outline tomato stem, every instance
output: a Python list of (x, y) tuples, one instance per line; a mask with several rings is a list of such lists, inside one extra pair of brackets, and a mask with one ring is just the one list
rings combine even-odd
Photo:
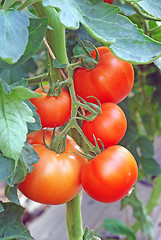
[(66, 203), (66, 221), (68, 232), (68, 234), (69, 240), (81, 240), (83, 235), (82, 219), (81, 215), (81, 211), (80, 204), (81, 206), (81, 201), (80, 192), (75, 198), (70, 201)]
[[(48, 19), (48, 23), (51, 29), (48, 28), (46, 32), (46, 39), (50, 49), (53, 53), (55, 57), (59, 62), (61, 64), (68, 64), (68, 60), (66, 48), (65, 33), (65, 28), (61, 23), (59, 17), (59, 15), (55, 8), (51, 7), (47, 7), (43, 6), (42, 2), (37, 2), (33, 4), (33, 5), (39, 17), (47, 17)], [(60, 73), (59, 69), (55, 69), (53, 66), (53, 61), (52, 57), (48, 55), (49, 56), (49, 60), (51, 75), (52, 81), (55, 82), (59, 79), (61, 81), (63, 81), (63, 78)]]
[[(75, 64), (70, 64), (68, 67), (68, 81), (69, 93), (70, 91), (72, 105), (71, 110), (71, 118), (66, 126), (61, 132), (57, 139), (58, 140), (61, 142), (61, 139), (70, 129), (75, 128), (92, 151), (97, 155), (98, 154), (102, 151), (101, 150), (92, 144), (87, 138), (84, 134), (82, 130), (79, 126), (76, 120), (77, 118), (78, 109), (80, 106), (84, 107), (89, 110), (89, 105), (86, 106), (86, 105), (79, 102), (77, 100), (75, 93), (73, 80), (73, 76), (75, 68), (82, 66), (81, 63), (82, 62), (79, 62)], [(95, 118), (100, 112), (98, 111), (96, 116), (96, 110), (95, 113)], [(92, 109), (93, 111), (93, 108)]]
[(48, 19), (48, 23), (51, 28), (52, 29), (47, 29), (46, 34), (46, 38), (49, 45), (56, 58), (59, 62), (61, 64), (68, 63), (68, 59), (66, 50), (65, 31), (65, 27), (61, 23), (59, 17), (59, 15), (55, 8), (51, 7), (45, 7), (41, 2), (37, 2), (34, 4), (33, 5), (36, 10), (36, 11), (40, 17), (47, 17)]

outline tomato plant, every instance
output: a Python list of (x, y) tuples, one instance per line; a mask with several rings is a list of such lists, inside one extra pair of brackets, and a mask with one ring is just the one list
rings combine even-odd
[(85, 164), (81, 172), (81, 179), (82, 185), (85, 191), (93, 198), (98, 201), (106, 203), (114, 202), (119, 200), (123, 198), (130, 191), (132, 187), (135, 183), (137, 179), (138, 173), (138, 168), (135, 160), (131, 153), (127, 149), (123, 147), (118, 145), (114, 145), (106, 149), (92, 160)]
[(113, 0), (104, 0), (102, 1), (110, 4), (111, 4), (115, 1)]
[[(56, 96), (48, 96), (47, 93), (46, 94), (40, 86), (39, 88), (34, 91), (42, 94), (42, 96), (38, 98), (33, 98), (29, 100), (34, 104), (37, 109), (37, 113), (39, 114), (41, 122), (42, 127), (58, 127), (64, 124), (69, 120), (71, 113), (71, 99), (69, 93), (68, 94), (67, 90), (63, 89), (62, 90), (60, 95), (55, 97)], [(45, 88), (49, 89), (49, 87), (45, 86)], [(58, 110), (59, 108), (59, 112)]]
[(101, 106), (102, 113), (98, 116), (92, 121), (90, 121), (84, 120), (82, 124), (82, 129), (84, 133), (88, 139), (92, 144), (96, 144), (93, 135), (94, 135), (98, 141), (99, 146), (101, 146), (99, 139), (103, 142), (105, 148), (109, 147), (109, 146), (117, 144), (123, 137), (126, 131), (127, 125), (127, 123), (125, 115), (121, 108), (116, 104), (114, 103), (103, 103)]
[[(82, 188), (80, 180), (80, 173), (82, 168), (86, 161), (84, 158), (73, 153), (81, 150), (80, 148), (71, 137), (67, 136), (66, 148), (64, 152), (59, 154), (53, 151), (48, 149), (42, 144), (43, 140), (42, 138), (44, 131), (40, 130), (29, 134), (28, 141), (33, 144), (33, 146), (40, 158), (39, 162), (35, 164), (35, 168), (31, 174), (26, 176), (25, 180), (19, 184), (19, 189), (25, 196), (34, 201), (41, 203), (54, 205), (66, 203), (72, 199), (80, 192)], [(47, 142), (50, 138), (53, 131), (47, 130)]]
[[(134, 81), (134, 73), (133, 69), (132, 64), (117, 58), (113, 54), (108, 48), (103, 46), (97, 48), (99, 55), (99, 60), (98, 64), (94, 69), (90, 70), (83, 68), (76, 68), (74, 75), (74, 81), (75, 91), (77, 95), (81, 97), (87, 101), (91, 101), (96, 102), (96, 100), (88, 97), (93, 96), (97, 98), (101, 103), (107, 102), (111, 102), (118, 103), (125, 99), (128, 95), (132, 89)], [(91, 54), (94, 59), (96, 56), (96, 52), (94, 49)]]
[[(90, 0), (70, 0), (54, 1), (44, 0), (40, 1), (32, 0), (21, 1), (9, 0), (0, 0), (0, 17), (2, 24), (0, 24), (0, 186), (4, 186), (3, 192), (10, 202), (0, 202), (0, 237), (7, 239), (32, 239), (33, 229), (29, 232), (22, 223), (23, 208), (19, 204), (21, 195), (17, 194), (17, 186), (23, 186), (28, 197), (40, 202), (55, 204), (66, 202), (66, 219), (68, 236), (69, 240), (78, 239), (94, 239), (93, 233), (83, 230), (82, 226), (80, 194), (76, 194), (81, 190), (81, 176), (80, 172), (83, 167), (82, 180), (93, 197), (99, 197), (98, 201), (108, 202), (117, 200), (125, 196), (128, 190), (136, 180), (137, 171), (132, 157), (123, 147), (114, 145), (122, 138), (119, 144), (131, 151), (135, 158), (140, 169), (139, 180), (150, 181), (153, 189), (145, 207), (137, 195), (137, 187), (130, 197), (122, 200), (122, 206), (131, 205), (135, 214), (133, 214), (137, 221), (133, 224), (133, 228), (136, 232), (140, 228), (148, 239), (152, 239), (152, 226), (149, 214), (160, 199), (161, 168), (154, 153), (154, 137), (161, 133), (161, 126), (160, 116), (161, 108), (160, 59), (161, 53), (161, 28), (160, 24), (161, 8), (158, 0), (153, 0), (154, 7), (150, 7), (152, 1), (128, 1), (120, 0), (114, 2), (115, 6), (110, 5), (113, 1), (107, 0), (94, 1)], [(43, 128), (56, 128), (57, 132), (55, 139), (51, 131), (46, 131), (45, 140), (48, 146), (52, 140), (49, 150), (43, 140), (44, 130), (34, 131)], [(48, 95), (40, 88), (34, 92), (35, 87), (40, 85), (43, 81), (48, 82), (50, 87)], [(68, 133), (80, 147), (74, 148), (75, 144), (69, 144), (70, 137), (64, 140)], [(135, 239), (135, 232), (126, 231), (121, 227), (122, 231), (130, 234), (126, 239)], [(123, 101), (125, 116), (116, 104)], [(54, 230), (54, 237), (51, 230), (50, 238), (65, 239), (61, 235), (57, 237)], [(52, 92), (52, 89), (63, 89), (59, 96)], [(98, 139), (101, 139), (106, 149), (102, 154), (103, 148)], [(92, 159), (95, 155), (93, 161), (85, 162), (84, 158)], [(127, 124), (125, 114), (128, 118), (128, 130), (125, 134)], [(133, 63), (135, 71), (135, 84), (133, 89), (134, 79)], [(79, 156), (72, 153), (78, 150)], [(94, 135), (99, 143), (95, 144)], [(105, 110), (104, 106), (113, 106)], [(97, 99), (101, 102), (101, 110)], [(93, 174), (93, 166), (97, 166)], [(83, 173), (89, 168), (87, 175)], [(31, 102), (37, 107), (37, 114), (35, 108)], [(153, 183), (152, 176), (156, 176)], [(41, 239), (40, 233), (37, 237)], [(58, 233), (63, 234), (64, 230)]]

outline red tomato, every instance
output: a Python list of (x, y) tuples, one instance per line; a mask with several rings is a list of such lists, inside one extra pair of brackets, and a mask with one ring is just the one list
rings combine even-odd
[[(39, 162), (35, 164), (35, 168), (31, 174), (26, 176), (25, 180), (19, 184), (19, 189), (25, 196), (34, 201), (45, 204), (49, 204), (54, 205), (66, 203), (72, 199), (81, 191), (82, 187), (80, 179), (80, 173), (83, 166), (87, 160), (73, 153), (81, 150), (80, 148), (71, 137), (67, 137), (66, 149), (64, 153), (59, 154), (53, 151), (47, 149), (43, 144), (42, 135), (43, 137), (44, 130), (39, 130), (28, 135), (28, 141), (33, 144), (34, 149), (38, 154), (40, 158)], [(50, 143), (51, 139), (52, 131), (47, 129), (46, 141)], [(37, 138), (37, 144), (36, 144), (36, 136)]]
[(81, 178), (82, 186), (89, 196), (98, 201), (106, 203), (109, 203), (117, 201), (121, 199), (127, 195), (130, 190), (135, 183), (137, 179), (138, 174), (138, 170), (136, 162), (134, 158), (130, 152), (125, 148), (119, 145), (115, 145), (108, 148), (100, 154), (98, 155), (92, 160), (85, 164), (81, 172)]
[(45, 130), (43, 129), (39, 129), (41, 130), (34, 131), (27, 135), (27, 139), (30, 145), (31, 145), (37, 144), (44, 145), (43, 137), (45, 133), (45, 140), (45, 141), (48, 145), (49, 144), (51, 143), (52, 135), (53, 132), (52, 129), (49, 129), (45, 132)]
[[(64, 124), (69, 120), (71, 113), (71, 99), (69, 93), (64, 89), (62, 89), (60, 96), (56, 97), (52, 96), (50, 97), (45, 93), (41, 87), (37, 89), (34, 91), (43, 95), (39, 98), (31, 98), (30, 100), (32, 103), (37, 109), (37, 113), (39, 114), (42, 126), (43, 127), (56, 127), (60, 126)], [(45, 86), (45, 88), (49, 89), (49, 86)]]
[[(96, 139), (101, 139), (103, 143), (105, 148), (117, 144), (123, 137), (126, 131), (127, 127), (127, 123), (126, 118), (124, 113), (120, 107), (114, 103), (103, 103), (101, 106), (102, 113), (96, 117), (93, 121), (90, 121), (84, 120), (82, 124), (82, 130), (90, 142), (95, 145), (93, 134), (95, 135)], [(100, 142), (98, 141), (99, 146), (101, 146)]]
[(113, 0), (104, 0), (102, 1), (110, 4), (111, 4), (115, 1)]
[[(132, 64), (117, 58), (112, 53), (107, 47), (97, 47), (100, 56), (98, 65), (94, 69), (90, 70), (83, 68), (77, 68), (74, 73), (74, 84), (76, 95), (81, 97), (87, 101), (96, 103), (96, 100), (93, 98), (86, 98), (89, 96), (94, 96), (102, 103), (107, 102), (111, 102), (118, 103), (127, 97), (131, 90), (133, 86), (134, 82), (134, 73), (133, 69)], [(92, 57), (96, 56), (95, 49), (91, 53)]]

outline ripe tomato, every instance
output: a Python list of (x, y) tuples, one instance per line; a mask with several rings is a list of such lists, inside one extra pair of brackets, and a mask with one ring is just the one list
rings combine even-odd
[[(100, 56), (98, 64), (94, 69), (90, 70), (83, 68), (77, 68), (74, 73), (74, 84), (76, 95), (81, 97), (87, 101), (96, 103), (96, 100), (93, 98), (86, 98), (89, 96), (94, 96), (102, 103), (107, 102), (111, 102), (118, 103), (127, 97), (131, 90), (133, 86), (134, 82), (134, 73), (133, 68), (131, 64), (115, 57), (110, 50), (106, 47), (98, 47), (97, 49)], [(96, 56), (95, 49), (91, 53), (92, 57)]]
[(110, 4), (111, 4), (115, 1), (113, 0), (104, 0), (102, 1)]
[[(90, 121), (84, 120), (82, 124), (82, 130), (90, 142), (95, 145), (93, 134), (95, 135), (96, 139), (101, 139), (103, 143), (105, 148), (117, 144), (123, 137), (126, 131), (127, 127), (127, 123), (125, 115), (121, 108), (116, 104), (114, 103), (103, 103), (101, 106), (102, 113), (96, 117), (93, 121)], [(99, 146), (101, 146), (100, 142), (98, 141)]]
[[(56, 97), (52, 96), (50, 97), (45, 93), (41, 87), (37, 89), (34, 91), (40, 93), (43, 95), (39, 98), (31, 98), (30, 100), (32, 103), (37, 109), (37, 113), (39, 114), (41, 122), (42, 127), (56, 127), (60, 126), (64, 124), (69, 120), (71, 113), (71, 98), (68, 92), (64, 89), (62, 89), (60, 96)], [(45, 88), (49, 89), (49, 86), (45, 86)]]
[(34, 131), (27, 135), (27, 139), (30, 145), (38, 144), (43, 145), (44, 145), (43, 137), (45, 133), (45, 136), (45, 141), (48, 145), (49, 144), (51, 143), (52, 135), (53, 131), (52, 133), (52, 129), (49, 129), (45, 132), (45, 130), (43, 129), (39, 129), (41, 130)]
[[(39, 130), (28, 135), (28, 141), (33, 144), (34, 149), (38, 154), (40, 158), (39, 162), (35, 164), (35, 168), (31, 174), (26, 176), (25, 180), (19, 184), (19, 189), (25, 196), (34, 201), (41, 203), (54, 205), (66, 203), (72, 199), (81, 191), (82, 187), (80, 179), (80, 173), (83, 166), (86, 162), (86, 159), (75, 154), (72, 151), (76, 152), (81, 150), (80, 148), (71, 137), (67, 136), (66, 148), (64, 153), (59, 154), (53, 151), (47, 149), (43, 144), (42, 135), (43, 137), (44, 130)], [(49, 142), (52, 132), (51, 130), (47, 130), (46, 141)], [(36, 142), (36, 137), (37, 139), (37, 145)]]
[(134, 158), (130, 152), (125, 148), (119, 145), (115, 145), (108, 148), (104, 150), (101, 154), (97, 155), (94, 159), (85, 164), (81, 172), (81, 178), (82, 186), (89, 196), (98, 201), (106, 203), (109, 203), (117, 201), (123, 198), (130, 191), (132, 187), (135, 183), (137, 179), (138, 174), (138, 170), (136, 162)]

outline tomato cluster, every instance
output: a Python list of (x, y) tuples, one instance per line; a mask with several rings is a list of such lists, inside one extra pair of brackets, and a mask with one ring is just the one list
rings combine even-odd
[[(101, 202), (114, 202), (123, 198), (130, 190), (136, 181), (138, 174), (138, 170), (136, 162), (134, 158), (130, 152), (122, 146), (116, 145), (123, 137), (126, 131), (127, 125), (126, 118), (121, 108), (117, 104), (126, 98), (132, 89), (134, 81), (134, 72), (131, 64), (115, 57), (107, 47), (99, 47), (97, 50), (99, 54), (99, 60), (98, 64), (94, 69), (90, 70), (83, 68), (77, 68), (74, 74), (74, 85), (76, 94), (87, 101), (91, 101), (96, 103), (96, 98), (100, 101), (102, 113), (92, 121), (83, 120), (82, 129), (87, 138), (92, 144), (96, 144), (96, 139), (99, 146), (101, 146), (101, 141), (106, 149), (92, 160), (85, 164), (81, 172), (81, 180), (84, 190), (94, 199)], [(93, 58), (97, 57), (94, 49), (91, 53)]]
[[(79, 155), (82, 150), (71, 137), (67, 136), (65, 147), (65, 151), (61, 153), (48, 149), (44, 143), (43, 136), (45, 136), (46, 145), (51, 143), (53, 130), (49, 129), (46, 132), (43, 128), (52, 128), (61, 126), (71, 119), (71, 95), (63, 88), (59, 96), (48, 96), (40, 86), (35, 92), (42, 93), (42, 97), (30, 99), (32, 103), (36, 106), (42, 124), (42, 129), (28, 134), (27, 139), (39, 156), (40, 161), (35, 164), (33, 172), (25, 178), (23, 182), (19, 184), (19, 190), (27, 197), (37, 202), (47, 204), (62, 204), (67, 202), (74, 198), (81, 190), (83, 185), (84, 190), (94, 199), (101, 202), (114, 202), (123, 198), (131, 189), (137, 179), (138, 173), (138, 169), (135, 159), (129, 151), (120, 145), (116, 145), (123, 137), (126, 131), (127, 125), (125, 114), (117, 104), (128, 96), (133, 86), (134, 80), (134, 72), (131, 64), (115, 57), (107, 47), (99, 47), (97, 49), (99, 56), (99, 60), (97, 66), (91, 70), (81, 67), (75, 69), (74, 73), (73, 84), (76, 96), (79, 96), (86, 101), (97, 103), (96, 98), (100, 101), (101, 113), (92, 121), (86, 120), (82, 120), (82, 132), (93, 145), (98, 145), (101, 149), (104, 144), (104, 150), (89, 162), (84, 157)], [(91, 57), (96, 58), (96, 51), (92, 50)], [(87, 112), (86, 117), (91, 113)], [(47, 85), (46, 89), (50, 89)]]

